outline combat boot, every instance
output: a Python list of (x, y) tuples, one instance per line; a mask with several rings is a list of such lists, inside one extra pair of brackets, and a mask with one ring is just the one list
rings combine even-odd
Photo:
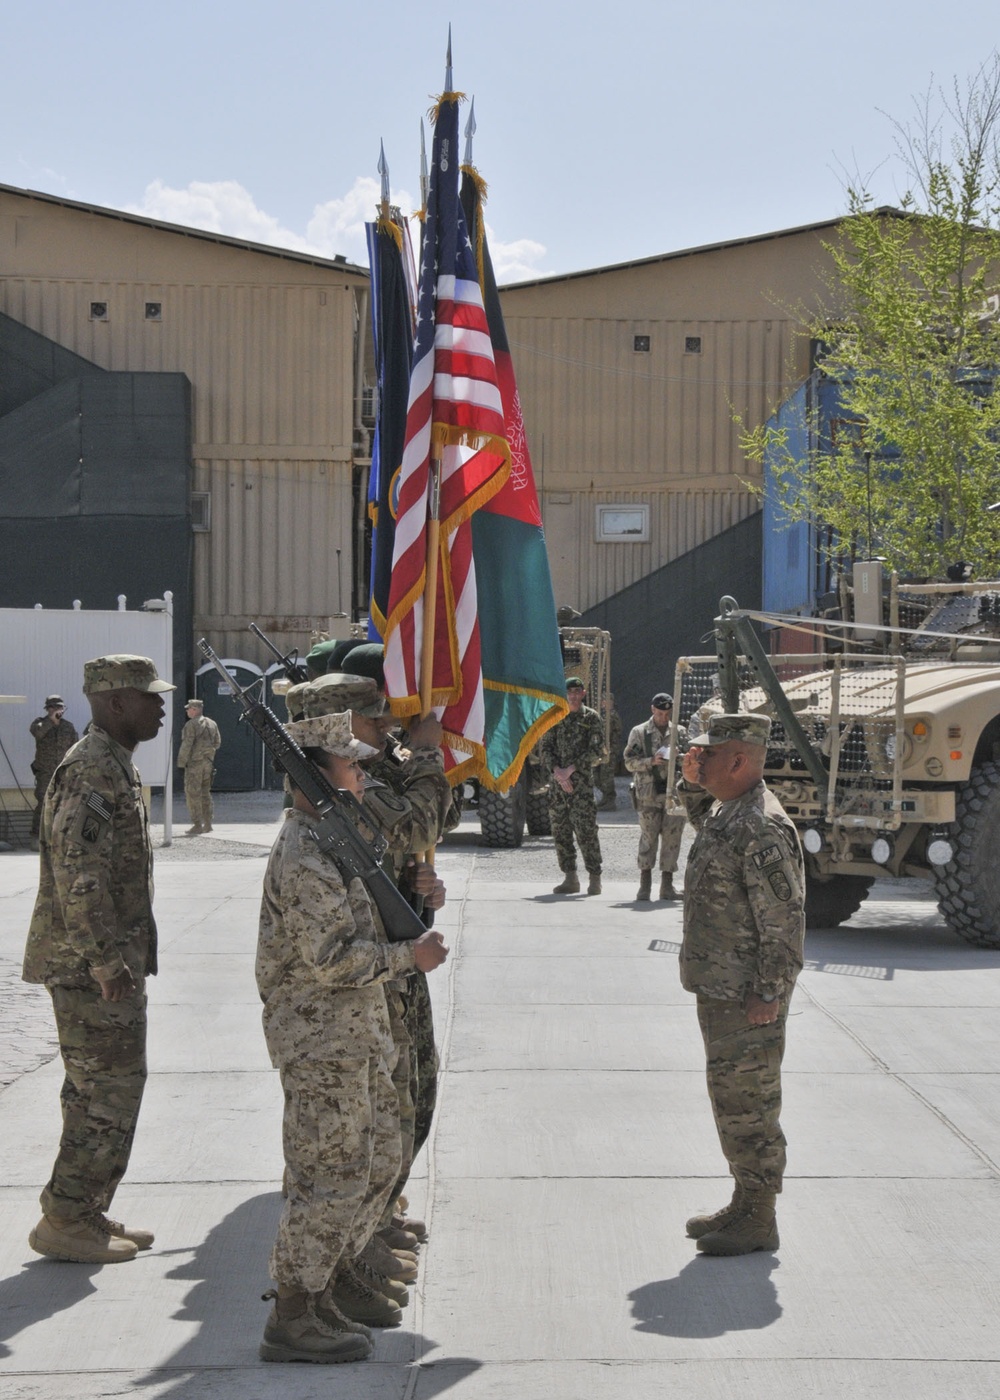
[(429, 1236), (426, 1224), (423, 1220), (410, 1217), (401, 1212), (392, 1216), (391, 1228), (412, 1234), (419, 1243), (426, 1242)]
[(575, 894), (580, 892), (580, 884), (578, 875), (575, 867), (565, 871), (563, 881), (553, 889), (553, 893), (558, 894)]
[(697, 1249), (709, 1255), (725, 1256), (740, 1255), (762, 1250), (770, 1251), (779, 1249), (779, 1238), (775, 1213), (775, 1194), (772, 1190), (745, 1191), (740, 1211), (725, 1225), (699, 1238), (697, 1242)]
[(349, 1263), (342, 1263), (324, 1294), (348, 1319), (374, 1327), (394, 1327), (400, 1325), (403, 1313), (397, 1303), (374, 1289)]
[(367, 1359), (372, 1354), (372, 1343), (365, 1335), (337, 1323), (332, 1313), (321, 1315), (317, 1308), (321, 1296), (280, 1286), (278, 1291), (270, 1290), (262, 1296), (265, 1300), (274, 1299), (274, 1305), (267, 1321), (259, 1351), (260, 1358), (265, 1361), (306, 1362), (333, 1364)]
[(397, 1254), (375, 1236), (365, 1247), (358, 1258), (369, 1265), (384, 1277), (398, 1280), (404, 1283), (409, 1283), (416, 1280), (418, 1273), (415, 1256), (406, 1254)]
[(391, 1249), (397, 1249), (415, 1253), (419, 1243), (417, 1235), (409, 1230), (406, 1225), (400, 1226), (394, 1218), (392, 1223), (376, 1232), (376, 1236)]
[(671, 872), (661, 872), (659, 895), (660, 901), (676, 900), (681, 898), (680, 892), (676, 890), (674, 886)]
[(29, 1235), (29, 1245), (37, 1253), (63, 1261), (97, 1264), (124, 1262), (135, 1258), (139, 1246), (131, 1239), (114, 1235), (106, 1226), (96, 1223), (93, 1218), (73, 1219), (44, 1215)]
[(690, 1218), (686, 1224), (687, 1237), (697, 1239), (721, 1228), (741, 1212), (744, 1194), (742, 1186), (736, 1181), (731, 1201), (725, 1206), (712, 1214), (700, 1215)]
[(185, 835), (188, 836), (196, 836), (204, 833), (201, 825), (196, 823), (186, 830)]
[(111, 1220), (100, 1212), (95, 1212), (89, 1219), (98, 1229), (106, 1232), (113, 1237), (132, 1241), (140, 1251), (151, 1248), (155, 1238), (152, 1232), (133, 1227), (127, 1227), (119, 1222)]
[(642, 869), (640, 872), (640, 882), (636, 897), (636, 901), (651, 901), (651, 895), (652, 873), (651, 869)]
[(397, 1279), (384, 1275), (370, 1263), (365, 1261), (360, 1256), (353, 1261), (351, 1266), (356, 1275), (379, 1295), (395, 1304), (401, 1309), (408, 1305), (409, 1295), (406, 1285)]
[(600, 895), (602, 891), (601, 872), (590, 872), (587, 893), (588, 896)]
[(213, 832), (213, 827), (211, 823), (207, 823), (202, 829), (202, 834), (207, 834)]

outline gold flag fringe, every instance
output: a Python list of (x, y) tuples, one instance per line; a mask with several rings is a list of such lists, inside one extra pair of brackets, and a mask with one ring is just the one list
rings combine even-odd
[(436, 123), (441, 106), (447, 103), (460, 103), (466, 100), (466, 93), (459, 91), (444, 92), (436, 99), (432, 99), (432, 105), (428, 112), (428, 118), (432, 125)]

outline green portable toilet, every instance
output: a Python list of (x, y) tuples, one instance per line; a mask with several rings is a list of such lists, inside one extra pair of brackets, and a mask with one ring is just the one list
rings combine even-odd
[[(195, 695), (203, 701), (204, 713), (218, 725), (222, 743), (216, 754), (213, 788), (217, 791), (245, 791), (258, 790), (263, 786), (264, 750), (261, 741), (248, 724), (242, 721), (242, 711), (232, 698), (232, 689), (224, 683), (213, 664), (207, 662), (195, 674)], [(226, 658), (222, 663), (241, 690), (257, 684), (259, 695), (263, 688), (265, 679), (261, 668), (253, 663)]]

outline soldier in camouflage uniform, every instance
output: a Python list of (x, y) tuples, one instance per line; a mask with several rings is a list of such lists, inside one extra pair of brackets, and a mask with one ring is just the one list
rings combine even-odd
[[(366, 791), (366, 814), (389, 843), (387, 872), (406, 893), (424, 896), (440, 885), (436, 898), (443, 899), (443, 888), (428, 865), (414, 866), (413, 855), (432, 849), (453, 820), (452, 792), (443, 771), (440, 723), (433, 717), (411, 722), (406, 751), (388, 732), (394, 722), (379, 694), (376, 677), (330, 673), (287, 696), (306, 715), (337, 713), (350, 708), (356, 735), (379, 750), (364, 766), (377, 785)], [(428, 1136), (436, 1098), (437, 1057), (430, 997), (425, 976), (418, 969), (388, 995), (398, 1059), (393, 1078), (399, 1095), (402, 1142), (402, 1165), (398, 1187), (380, 1223), (379, 1234), (391, 1245), (407, 1246), (426, 1236), (422, 1221), (393, 1219), (393, 1206), (403, 1188), (413, 1160)], [(364, 647), (365, 654), (381, 648)], [(416, 879), (421, 888), (411, 888)]]
[(733, 1198), (720, 1212), (690, 1219), (686, 1228), (704, 1254), (731, 1255), (779, 1248), (774, 1201), (782, 1186), (786, 1143), (779, 1124), (782, 1062), (788, 1005), (804, 954), (804, 864), (796, 828), (762, 780), (770, 723), (764, 716), (719, 714), (710, 717), (706, 732), (693, 739), (683, 762), (680, 788), (698, 832), (687, 862), (680, 973), (683, 987), (697, 995), (697, 1009), (706, 1051), (708, 1088), (720, 1141), (735, 1182)]
[[(346, 886), (333, 860), (321, 854), (309, 836), (317, 814), (299, 791), (272, 850), (264, 882), (256, 966), (257, 985), (264, 1004), (263, 1023), (271, 1060), (281, 1073), (285, 1102), (283, 1137), (286, 1166), (287, 1197), (271, 1258), (271, 1272), (277, 1286), (259, 1354), (264, 1360), (334, 1362), (365, 1359), (372, 1352), (365, 1320), (382, 1327), (399, 1324), (400, 1306), (371, 1288), (354, 1261), (371, 1235), (397, 1180), (400, 1160), (398, 1109), (391, 1073), (396, 1054), (384, 988), (416, 967), (428, 972), (448, 955), (440, 935), (429, 931), (413, 942), (388, 943), (363, 882), (355, 878)], [(364, 779), (358, 760), (373, 751), (353, 738), (350, 713), (303, 719), (289, 725), (289, 732), (334, 785), (364, 799)]]
[(51, 778), (67, 752), (80, 738), (71, 722), (65, 719), (65, 703), (61, 696), (49, 695), (45, 702), (45, 714), (32, 721), (30, 731), (36, 746), (35, 757), (30, 767), (35, 779), (35, 796), (36, 804), (32, 819), (30, 835), (33, 843), (38, 840), (43, 801)]
[(215, 755), (222, 742), (217, 723), (203, 714), (203, 702), (195, 697), (189, 700), (186, 707), (187, 721), (183, 727), (177, 763), (184, 772), (185, 799), (193, 823), (186, 834), (192, 836), (212, 832), (213, 812), (211, 786), (214, 773)]
[[(640, 835), (638, 854), (640, 881), (636, 901), (649, 901), (651, 897), (652, 871), (656, 863), (658, 844), (660, 877), (659, 899), (672, 900), (681, 897), (673, 885), (672, 875), (676, 870), (685, 821), (684, 812), (668, 809), (667, 787), (671, 760), (669, 740), (673, 699), (668, 693), (659, 692), (652, 698), (650, 719), (632, 729), (624, 753), (625, 766), (634, 776), (633, 787), (634, 803), (639, 817)], [(687, 732), (683, 726), (677, 726), (677, 744), (680, 749), (686, 748)]]
[(599, 714), (583, 703), (586, 691), (583, 681), (574, 675), (566, 681), (569, 713), (543, 736), (541, 749), (543, 761), (550, 775), (549, 800), (551, 827), (558, 861), (565, 878), (553, 891), (559, 895), (580, 892), (574, 836), (589, 875), (588, 895), (601, 894), (602, 859), (598, 833), (593, 778), (594, 768), (605, 756), (604, 732)]
[(163, 694), (175, 688), (158, 678), (153, 661), (141, 656), (113, 655), (86, 662), (83, 687), (93, 714), (93, 726), (58, 767), (45, 798), (41, 828), (39, 889), (30, 926), (23, 969), (24, 981), (45, 984), (51, 994), (65, 1074), (61, 1097), (64, 1131), (51, 1177), (41, 1196), (42, 1218), (28, 1238), (33, 1250), (57, 1259), (101, 1264), (127, 1261), (152, 1244), (153, 1234), (111, 1221), (105, 1215), (127, 1166), (146, 1077), (146, 977), (156, 972), (156, 929), (152, 909), (152, 854), (140, 777), (131, 759), (135, 747), (158, 733), (164, 712)]

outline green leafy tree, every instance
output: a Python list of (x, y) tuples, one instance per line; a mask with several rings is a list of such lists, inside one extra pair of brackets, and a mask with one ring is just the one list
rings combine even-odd
[(774, 489), (791, 519), (811, 518), (834, 529), (836, 552), (880, 556), (903, 574), (940, 577), (949, 563), (967, 560), (978, 577), (995, 577), (1000, 566), (1000, 518), (986, 509), (1000, 498), (1000, 198), (1000, 56), (996, 53), (964, 87), (955, 82), (950, 95), (928, 91), (911, 125), (892, 124), (909, 185), (898, 209), (877, 208), (865, 179), (849, 182), (849, 214), (826, 249), (832, 265), (829, 305), (808, 326), (823, 348), (818, 367), (838, 385), (840, 431), (821, 441), (818, 422), (811, 424), (812, 449), (806, 459), (794, 453), (787, 430), (773, 425), (742, 433), (742, 446), (751, 460), (768, 463)]

